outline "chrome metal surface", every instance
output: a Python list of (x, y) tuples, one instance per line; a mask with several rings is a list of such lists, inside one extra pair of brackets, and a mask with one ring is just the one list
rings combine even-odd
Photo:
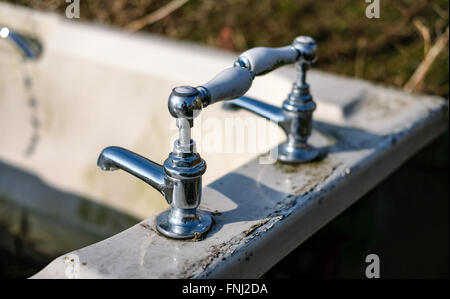
[(162, 234), (172, 238), (181, 239), (188, 239), (193, 238), (198, 240), (202, 239), (212, 226), (212, 219), (209, 213), (199, 210), (193, 209), (191, 215), (185, 210), (172, 209), (162, 212), (157, 218), (157, 228)]
[(40, 43), (35, 39), (25, 36), (13, 31), (9, 28), (0, 25), (0, 39), (7, 39), (12, 41), (21, 51), (24, 56), (28, 59), (33, 59), (38, 58), (42, 51), (42, 47)]
[(315, 41), (312, 37), (306, 36), (298, 36), (294, 41), (292, 45), (300, 54), (299, 56), (300, 62), (313, 63), (317, 60), (317, 46)]
[[(307, 139), (311, 135), (312, 123), (312, 115), (316, 107), (309, 90), (309, 86), (306, 81), (306, 76), (309, 65), (315, 62), (317, 58), (317, 49), (315, 41), (311, 37), (303, 36), (299, 36), (294, 41), (292, 45), (300, 54), (297, 58), (296, 66), (298, 77), (292, 88), (291, 92), (283, 103), (281, 108), (276, 107), (248, 97), (241, 97), (224, 104), (224, 107), (229, 109), (233, 107), (242, 108), (277, 123), (283, 130), (287, 136), (286, 142), (280, 145), (278, 149), (278, 160), (288, 163), (301, 163), (311, 161), (319, 158), (321, 152), (307, 143)], [(240, 65), (243, 63), (236, 63)]]
[[(156, 189), (165, 196), (167, 202), (171, 205), (171, 209), (163, 213), (158, 217), (156, 225), (157, 229), (163, 234), (169, 237), (181, 239), (192, 238), (200, 239), (211, 227), (212, 219), (206, 212), (201, 212), (196, 210), (200, 203), (202, 186), (201, 176), (206, 171), (206, 163), (196, 152), (188, 153), (179, 150), (179, 142), (176, 142), (173, 151), (165, 161), (163, 166), (153, 162), (135, 153), (119, 147), (108, 147), (103, 150), (98, 159), (98, 166), (103, 170), (112, 170), (121, 169), (137, 177)], [(190, 146), (195, 150), (195, 145)]]
[(176, 123), (179, 129), (179, 138), (175, 141), (173, 150), (162, 166), (125, 149), (117, 147), (109, 147), (103, 150), (98, 159), (98, 166), (104, 170), (122, 169), (139, 178), (162, 193), (171, 208), (158, 216), (156, 220), (156, 228), (162, 234), (168, 237), (178, 239), (187, 239), (191, 238), (202, 239), (212, 226), (212, 217), (206, 212), (197, 210), (201, 200), (202, 184), (202, 176), (206, 170), (206, 163), (196, 151), (195, 143), (191, 138), (191, 128), (193, 124), (193, 120), (198, 114), (202, 108), (201, 98), (197, 89), (187, 86), (182, 86), (173, 89), (168, 104), (169, 112), (177, 119)]
[(190, 120), (194, 119), (198, 115), (202, 108), (202, 99), (199, 95), (198, 90), (190, 86), (181, 86), (173, 89), (168, 102), (168, 108), (171, 115), (176, 118), (182, 118)]
[(107, 171), (121, 169), (131, 174), (144, 181), (156, 189), (164, 195), (166, 195), (169, 188), (166, 184), (165, 174), (162, 166), (126, 149), (118, 147), (108, 147), (103, 150), (98, 159), (97, 164), (100, 169)]

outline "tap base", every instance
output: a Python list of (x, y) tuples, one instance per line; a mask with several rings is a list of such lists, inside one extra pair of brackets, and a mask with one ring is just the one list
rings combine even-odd
[(194, 217), (188, 217), (181, 219), (177, 219), (175, 223), (172, 221), (173, 215), (170, 209), (163, 212), (157, 217), (156, 222), (156, 227), (158, 231), (163, 235), (170, 238), (177, 239), (189, 239), (202, 240), (206, 234), (211, 228), (213, 221), (210, 213), (205, 211), (197, 210)]
[(305, 144), (294, 146), (289, 144), (285, 143), (278, 146), (278, 160), (285, 163), (304, 163), (313, 161), (317, 159), (321, 156), (321, 151), (314, 147), (305, 143)]

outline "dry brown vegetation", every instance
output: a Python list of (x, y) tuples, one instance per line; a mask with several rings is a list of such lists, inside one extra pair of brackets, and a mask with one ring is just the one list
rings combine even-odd
[[(220, 48), (239, 52), (251, 47), (262, 45), (277, 46), (290, 43), (297, 34), (312, 35), (319, 42), (320, 58), (317, 67), (324, 70), (374, 81), (403, 88), (410, 80), (436, 42), (445, 32), (449, 22), (449, 9), (448, 0), (409, 0), (381, 1), (381, 19), (369, 19), (365, 17), (366, 2), (359, 0), (320, 1), (312, 0), (219, 0), (81, 0), (81, 20), (87, 20), (135, 30), (140, 30), (164, 35), (176, 39), (188, 40)], [(411, 91), (436, 94), (448, 98), (449, 68), (448, 38), (439, 52), (428, 60), (428, 66), (423, 67), (416, 81), (405, 87)], [(7, 0), (11, 2), (36, 8), (63, 13), (68, 4), (61, 0)]]

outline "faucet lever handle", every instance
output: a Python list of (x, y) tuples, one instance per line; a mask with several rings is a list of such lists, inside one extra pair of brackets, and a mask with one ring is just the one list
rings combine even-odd
[(283, 65), (300, 61), (306, 63), (313, 63), (316, 58), (316, 42), (310, 36), (298, 36), (291, 45), (277, 48), (261, 47), (252, 48), (242, 53), (234, 65), (249, 69), (254, 72), (255, 76), (263, 75)]
[(292, 46), (287, 46), (283, 47), (276, 48), (262, 47), (258, 47), (250, 49), (242, 53), (239, 58), (235, 63), (235, 65), (247, 68), (254, 72), (256, 76), (265, 74), (281, 66), (286, 64), (293, 63), (297, 60), (299, 56), (299, 52)]
[(170, 114), (176, 118), (184, 118), (189, 120), (192, 127), (192, 121), (198, 114), (202, 108), (219, 101), (227, 100), (237, 98), (245, 94), (251, 86), (254, 77), (253, 72), (245, 68), (235, 67), (225, 69), (208, 82), (196, 88), (189, 86), (180, 86), (173, 89), (171, 94), (169, 97), (168, 106)]
[(202, 97), (203, 107), (221, 101), (233, 99), (244, 95), (249, 89), (251, 87), (254, 76), (253, 72), (246, 68), (236, 67), (232, 67), (226, 69), (215, 76), (213, 79), (197, 88)]

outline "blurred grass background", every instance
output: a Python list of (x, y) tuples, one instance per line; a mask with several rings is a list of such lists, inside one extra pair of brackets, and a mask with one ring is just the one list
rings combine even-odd
[[(140, 30), (163, 35), (173, 39), (187, 40), (214, 47), (239, 52), (255, 46), (280, 46), (288, 44), (298, 35), (309, 35), (315, 38), (318, 43), (320, 56), (316, 68), (331, 72), (373, 81), (384, 84), (403, 88), (424, 58), (427, 50), (446, 29), (449, 22), (449, 0), (380, 0), (380, 19), (370, 19), (365, 16), (366, 4), (363, 0), (318, 1), (309, 0), (190, 0), (163, 18), (144, 27)], [(152, 13), (172, 2), (171, 0), (80, 0), (80, 19), (124, 28), (132, 22)], [(434, 94), (449, 98), (449, 56), (448, 45), (435, 60), (417, 92)], [(62, 0), (5, 0), (8, 2), (63, 14), (69, 4)]]

